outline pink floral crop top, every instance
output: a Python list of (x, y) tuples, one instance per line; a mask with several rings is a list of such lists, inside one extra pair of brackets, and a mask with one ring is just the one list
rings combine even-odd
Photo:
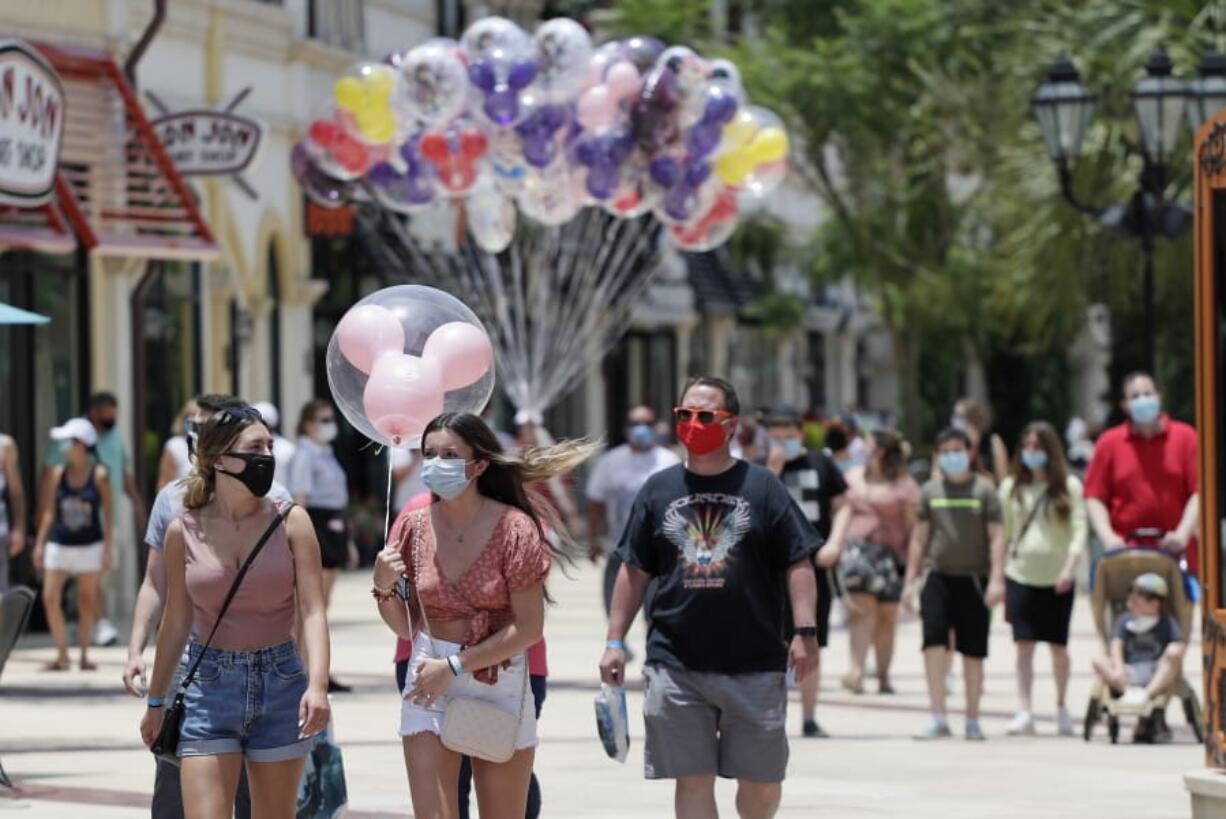
[[(470, 627), (463, 644), (469, 647), (479, 643), (511, 622), (510, 594), (540, 583), (550, 572), (552, 558), (535, 522), (528, 514), (509, 506), (501, 516), (484, 548), (456, 582), (444, 577), (436, 558), (437, 549), (428, 509), (404, 512), (398, 519), (389, 538), (400, 550), (406, 565), (410, 584), (414, 591), (411, 607), (416, 615), (418, 593), (430, 621), (471, 620)], [(420, 555), (414, 556), (415, 530), (421, 526)], [(414, 628), (420, 630), (421, 624), (415, 620)], [(416, 577), (418, 565), (421, 571), (421, 578)]]

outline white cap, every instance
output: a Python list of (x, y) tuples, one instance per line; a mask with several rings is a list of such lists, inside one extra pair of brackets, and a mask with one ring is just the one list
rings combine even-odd
[(539, 411), (528, 409), (521, 409), (514, 415), (514, 425), (521, 426), (531, 423), (539, 426), (543, 424), (544, 420), (542, 415)]
[(51, 430), (51, 438), (58, 441), (71, 440), (79, 440), (87, 446), (94, 446), (97, 441), (97, 432), (91, 422), (81, 416), (69, 420), (62, 425)]
[(257, 410), (266, 424), (273, 428), (279, 427), (279, 413), (277, 409), (271, 402), (262, 401), (253, 404), (253, 408)]

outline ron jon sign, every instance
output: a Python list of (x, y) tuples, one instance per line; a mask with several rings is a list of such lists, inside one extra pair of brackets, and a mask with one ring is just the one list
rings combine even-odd
[(210, 176), (239, 174), (252, 160), (260, 143), (261, 129), (259, 124), (247, 118), (223, 111), (194, 110), (174, 113), (157, 119), (152, 123), (169, 156), (183, 176)]
[(65, 122), (65, 93), (59, 77), (49, 63), (29, 45), (15, 40), (0, 40), (0, 205), (35, 206), (43, 204), (51, 198), (58, 164)]

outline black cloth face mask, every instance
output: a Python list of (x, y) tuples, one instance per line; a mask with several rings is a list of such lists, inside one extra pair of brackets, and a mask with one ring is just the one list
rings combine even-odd
[(239, 481), (256, 497), (265, 497), (271, 489), (274, 478), (276, 464), (273, 456), (269, 454), (226, 452), (221, 455), (241, 460), (246, 464), (243, 471), (236, 473), (227, 471), (219, 468), (218, 471)]

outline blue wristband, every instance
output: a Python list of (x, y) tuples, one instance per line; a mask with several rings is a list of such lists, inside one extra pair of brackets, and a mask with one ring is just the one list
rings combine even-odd
[(625, 652), (627, 649), (624, 642), (620, 640), (606, 640), (605, 644), (605, 648), (619, 650)]
[(147, 697), (147, 707), (152, 708), (157, 708), (165, 706), (165, 699), (156, 697)]

